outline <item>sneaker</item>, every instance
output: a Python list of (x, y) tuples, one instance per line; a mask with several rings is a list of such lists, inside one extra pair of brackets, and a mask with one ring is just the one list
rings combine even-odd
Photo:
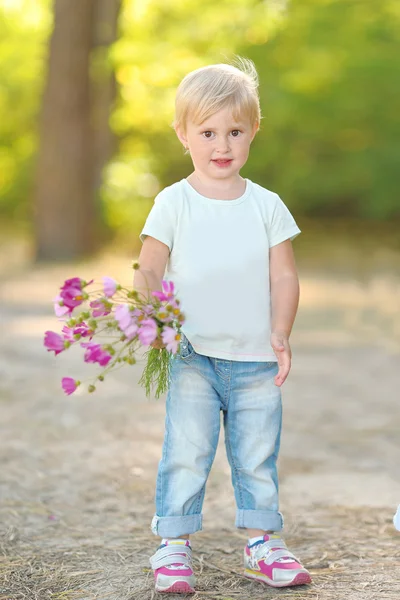
[(188, 540), (164, 540), (156, 552), (150, 559), (150, 563), (154, 572), (155, 580), (155, 590), (158, 592), (171, 593), (195, 593), (195, 577), (192, 568), (192, 551)]
[(271, 535), (266, 534), (261, 538), (250, 546), (247, 544), (244, 550), (244, 556), (245, 576), (277, 588), (282, 587), (308, 584), (312, 581), (309, 572), (303, 567), (292, 553), (287, 549), (286, 545), (278, 535), (271, 534)]

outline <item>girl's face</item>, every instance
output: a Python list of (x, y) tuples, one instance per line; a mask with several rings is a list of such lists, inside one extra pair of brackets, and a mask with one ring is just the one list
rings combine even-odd
[(193, 163), (195, 171), (211, 182), (221, 181), (234, 183), (240, 170), (246, 162), (249, 154), (250, 145), (258, 129), (258, 125), (252, 126), (248, 120), (235, 121), (231, 109), (227, 107), (219, 111), (210, 117), (200, 125), (188, 120), (185, 133), (177, 126), (176, 131), (178, 137), (184, 146), (189, 149)]

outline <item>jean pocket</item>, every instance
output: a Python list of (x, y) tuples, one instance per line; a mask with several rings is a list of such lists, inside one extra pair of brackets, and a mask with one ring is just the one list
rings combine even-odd
[(195, 352), (192, 345), (183, 333), (181, 333), (181, 338), (179, 354), (180, 358), (186, 362), (187, 361), (188, 361), (195, 356)]

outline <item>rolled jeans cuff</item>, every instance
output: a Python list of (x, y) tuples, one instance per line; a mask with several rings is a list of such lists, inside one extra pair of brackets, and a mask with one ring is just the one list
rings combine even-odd
[(260, 529), (266, 531), (281, 531), (283, 528), (283, 515), (278, 511), (250, 510), (238, 509), (236, 515), (236, 527), (250, 529)]
[(152, 532), (156, 535), (165, 538), (177, 538), (182, 535), (194, 533), (202, 529), (202, 514), (194, 514), (190, 515), (169, 517), (162, 517), (155, 515), (152, 520), (151, 527)]

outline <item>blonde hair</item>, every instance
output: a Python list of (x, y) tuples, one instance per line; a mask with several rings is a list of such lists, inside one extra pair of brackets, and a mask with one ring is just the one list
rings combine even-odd
[(248, 117), (252, 126), (260, 123), (261, 117), (258, 90), (258, 75), (254, 63), (248, 59), (236, 57), (235, 64), (219, 64), (211, 65), (194, 70), (185, 76), (178, 87), (176, 95), (174, 127), (180, 126), (185, 131), (188, 118), (198, 125), (218, 111), (228, 106), (232, 109), (233, 116), (238, 121), (242, 116)]

